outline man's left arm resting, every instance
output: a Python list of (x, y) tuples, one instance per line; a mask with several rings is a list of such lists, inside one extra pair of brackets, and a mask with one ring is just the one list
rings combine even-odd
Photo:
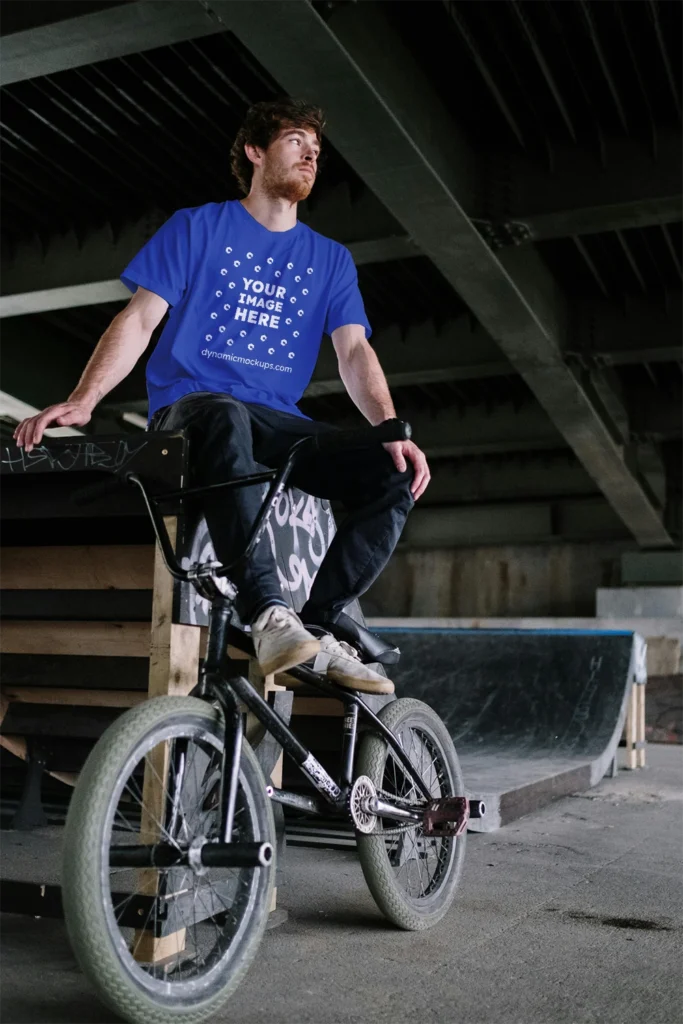
[[(340, 375), (347, 391), (354, 403), (372, 425), (376, 425), (396, 415), (386, 379), (376, 354), (366, 339), (364, 328), (360, 325), (348, 325), (336, 329), (331, 335), (338, 361)], [(415, 501), (423, 494), (430, 480), (430, 472), (425, 455), (411, 440), (384, 444), (400, 473), (407, 469), (407, 461), (413, 465), (414, 473), (411, 489)]]

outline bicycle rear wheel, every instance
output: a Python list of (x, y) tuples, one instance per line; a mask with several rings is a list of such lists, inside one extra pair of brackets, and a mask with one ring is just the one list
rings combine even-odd
[[(436, 924), (448, 910), (455, 896), (464, 861), (466, 834), (453, 838), (425, 836), (421, 825), (403, 827), (394, 821), (379, 818), (372, 834), (357, 833), (357, 846), (364, 876), (377, 905), (387, 918), (399, 927), (408, 930), (423, 930)], [(438, 715), (427, 705), (415, 699), (399, 699), (383, 707), (378, 716), (399, 739), (403, 748), (434, 798), (465, 796), (465, 788), (456, 752), (450, 736)], [(355, 774), (367, 776), (378, 791), (401, 798), (416, 807), (423, 807), (426, 802), (385, 740), (377, 733), (367, 733), (360, 742)]]
[[(127, 712), (114, 723), (94, 748), (78, 780), (67, 817), (62, 875), (64, 911), (70, 941), (80, 965), (104, 1002), (131, 1024), (197, 1024), (216, 1012), (240, 982), (257, 950), (267, 922), (274, 879), (274, 863), (260, 868), (211, 868), (199, 875), (189, 867), (155, 868), (111, 868), (110, 852), (113, 847), (163, 842), (186, 848), (196, 837), (218, 838), (218, 803), (222, 741), (219, 711), (196, 698), (159, 697)], [(276, 843), (273, 818), (264, 778), (250, 746), (244, 742), (232, 841)]]

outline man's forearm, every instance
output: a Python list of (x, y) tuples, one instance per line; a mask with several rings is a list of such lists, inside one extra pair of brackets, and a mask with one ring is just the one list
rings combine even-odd
[(138, 317), (127, 315), (125, 310), (116, 316), (99, 341), (77, 385), (68, 400), (78, 402), (93, 408), (119, 383), (128, 375), (149, 343), (151, 332), (145, 328)]
[(340, 375), (348, 393), (356, 405), (370, 423), (376, 425), (396, 415), (384, 372), (374, 351), (367, 343), (354, 347), (347, 357), (339, 362)]

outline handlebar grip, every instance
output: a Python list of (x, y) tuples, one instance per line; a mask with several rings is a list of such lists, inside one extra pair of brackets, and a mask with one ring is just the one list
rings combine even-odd
[(128, 475), (113, 474), (107, 478), (85, 486), (76, 490), (71, 496), (71, 501), (75, 504), (81, 506), (90, 504), (98, 499), (107, 495), (118, 491), (129, 482)]
[(347, 430), (336, 430), (316, 436), (316, 449), (321, 452), (331, 452), (371, 447), (376, 444), (381, 444), (410, 439), (412, 435), (412, 430), (409, 423), (396, 419), (390, 419), (376, 426)]

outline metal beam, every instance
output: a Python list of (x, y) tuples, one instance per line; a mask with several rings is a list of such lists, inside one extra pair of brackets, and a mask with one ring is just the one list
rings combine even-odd
[(543, 164), (520, 153), (495, 151), (486, 158), (481, 177), (486, 183), (486, 217), (499, 232), (501, 242), (524, 239), (531, 241), (559, 238), (676, 222), (683, 219), (682, 159), (683, 137), (679, 131), (660, 131), (655, 155), (639, 142), (628, 138), (609, 138), (605, 140), (601, 158), (576, 147), (559, 146), (553, 153), (553, 169), (550, 173)]
[[(127, 224), (115, 233), (111, 225), (105, 225), (80, 238), (73, 232), (51, 237), (46, 243), (35, 237), (18, 241), (11, 252), (5, 249), (2, 258), (0, 317), (5, 317), (128, 299), (131, 295), (117, 278), (125, 266), (168, 217), (167, 213), (153, 208), (143, 218)], [(420, 254), (415, 244), (406, 236), (388, 236), (351, 242), (347, 245), (357, 265), (405, 259)], [(37, 280), (43, 285), (39, 291), (32, 288)], [(316, 226), (317, 218), (312, 218), (312, 226)], [(332, 211), (325, 210), (326, 220)]]
[(474, 156), (408, 50), (391, 30), (378, 5), (370, 3), (335, 6), (326, 23), (307, 0), (273, 0), (264, 16), (263, 6), (224, 0), (209, 0), (209, 6), (290, 94), (305, 95), (327, 108), (331, 141), (466, 302), (527, 383), (622, 520), (642, 545), (668, 545), (672, 543), (651, 495), (626, 464), (622, 449), (563, 358), (562, 351), (569, 330), (568, 313), (556, 283), (534, 250), (491, 251), (464, 210), (472, 209)]
[[(10, 420), (19, 423), (24, 419), (36, 415), (41, 410), (3, 391), (0, 391), (0, 418)], [(74, 427), (55, 427), (48, 428), (43, 432), (48, 436), (54, 437), (79, 435), (84, 432)]]
[[(430, 321), (405, 327), (396, 325), (378, 330), (373, 334), (372, 343), (391, 387), (513, 375), (515, 370), (503, 356), (494, 341), (470, 314), (463, 314), (443, 324), (436, 325)], [(327, 394), (342, 393), (345, 389), (339, 375), (336, 356), (330, 344), (322, 346), (313, 379), (306, 392), (307, 397), (320, 396)]]
[(565, 357), (587, 368), (649, 362), (683, 361), (683, 297), (679, 291), (669, 294), (667, 303), (654, 302), (645, 297), (629, 298), (623, 306), (601, 300), (585, 300), (574, 304), (572, 332), (565, 349)]
[[(75, 387), (98, 340), (96, 333), (90, 339), (85, 331), (83, 340), (77, 339), (39, 317), (17, 317), (5, 321), (0, 332), (0, 361), (2, 368), (2, 388), (20, 400), (40, 409), (65, 400)], [(146, 358), (139, 360), (133, 370), (107, 397), (114, 406), (145, 394), (144, 366)]]
[(431, 466), (431, 481), (419, 506), (477, 502), (481, 503), (523, 500), (559, 500), (567, 497), (593, 495), (597, 493), (594, 483), (569, 450), (565, 448), (560, 450), (517, 454), (505, 453), (483, 457), (466, 457), (450, 460), (433, 460)]
[[(511, 403), (500, 404), (490, 409), (483, 405), (469, 406), (458, 412), (454, 407), (433, 412), (418, 409), (398, 403), (397, 415), (411, 423), (414, 439), (430, 458), (434, 460), (503, 453), (566, 450), (564, 439), (538, 404), (531, 403), (516, 410)], [(356, 415), (337, 422), (339, 426), (350, 427), (360, 425)]]
[(12, 83), (184, 41), (224, 31), (223, 26), (210, 16), (201, 4), (187, 0), (139, 0), (93, 13), (86, 14), (5, 36), (0, 41), (0, 86), (6, 86)]
[(617, 540), (627, 540), (629, 532), (602, 496), (587, 496), (548, 502), (501, 502), (493, 504), (463, 504), (446, 507), (424, 507), (421, 500), (408, 519), (397, 550), (446, 548), (491, 545), (555, 542), (560, 540), (577, 542)]

